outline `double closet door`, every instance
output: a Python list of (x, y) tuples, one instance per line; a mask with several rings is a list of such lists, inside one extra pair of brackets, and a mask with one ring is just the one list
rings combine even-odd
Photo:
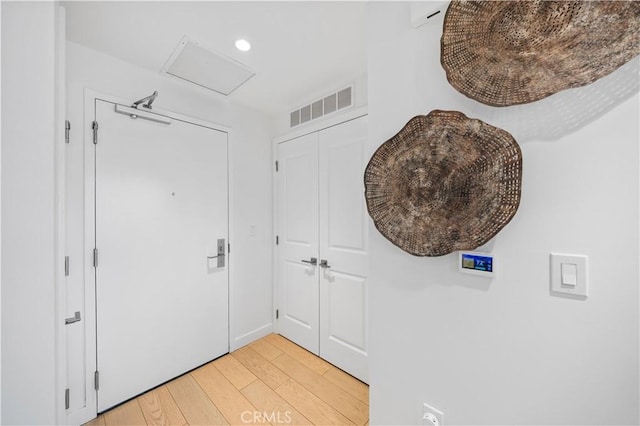
[(366, 158), (367, 117), (363, 116), (323, 130), (280, 143), (278, 147), (278, 235), (277, 258), (277, 329), (279, 333), (363, 381), (368, 383), (368, 316), (367, 307), (369, 259), (368, 254), (367, 215), (364, 198), (363, 175)]

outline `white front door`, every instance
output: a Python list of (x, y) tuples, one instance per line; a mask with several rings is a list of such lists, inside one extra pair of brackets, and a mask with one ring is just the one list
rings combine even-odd
[(278, 291), (278, 332), (293, 341), (363, 381), (368, 382), (368, 314), (367, 310), (369, 261), (368, 252), (367, 213), (364, 198), (363, 176), (366, 158), (367, 116), (278, 144), (278, 230), (279, 240), (277, 261)]
[(368, 383), (368, 318), (367, 303), (369, 266), (368, 247), (368, 216), (365, 203), (363, 178), (366, 162), (367, 120), (366, 116), (324, 130), (319, 133), (319, 173), (320, 237), (319, 241), (320, 273), (320, 356), (363, 381)]
[(319, 325), (318, 254), (318, 169), (317, 132), (278, 145), (278, 180), (279, 240), (277, 261), (278, 281), (278, 332), (315, 354), (319, 353), (318, 329)]
[(98, 412), (100, 412), (228, 352), (228, 262), (219, 268), (216, 257), (218, 239), (228, 240), (227, 133), (175, 119), (169, 125), (116, 113), (114, 103), (96, 100), (95, 118), (99, 125), (98, 142), (95, 146), (95, 239), (98, 261), (96, 271), (97, 366), (99, 373)]

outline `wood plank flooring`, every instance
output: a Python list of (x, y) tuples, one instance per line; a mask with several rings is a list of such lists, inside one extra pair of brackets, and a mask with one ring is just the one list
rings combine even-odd
[(368, 425), (369, 405), (369, 389), (367, 385), (279, 335), (271, 334), (253, 343), (214, 361), (102, 414), (85, 425), (90, 426), (160, 425), (230, 425), (266, 424), (281, 425), (285, 424), (306, 425)]

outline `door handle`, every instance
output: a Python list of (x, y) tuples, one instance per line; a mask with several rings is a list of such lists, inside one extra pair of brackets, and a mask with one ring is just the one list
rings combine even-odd
[(66, 318), (65, 321), (65, 325), (73, 324), (73, 323), (81, 321), (81, 315), (79, 311), (77, 311), (74, 313), (74, 317)]
[(311, 257), (310, 260), (301, 260), (302, 262), (310, 264), (314, 266), (317, 265), (317, 258), (313, 257)]
[(224, 267), (225, 265), (225, 239), (218, 239), (217, 242), (217, 255), (215, 256), (207, 256), (207, 259), (218, 259), (217, 262), (217, 267)]
[(332, 268), (330, 267), (332, 266), (328, 265), (328, 261), (323, 259), (322, 259), (319, 266), (323, 268)]

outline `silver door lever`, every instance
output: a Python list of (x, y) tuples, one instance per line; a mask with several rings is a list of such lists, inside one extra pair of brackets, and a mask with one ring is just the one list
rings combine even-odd
[(81, 315), (79, 311), (77, 311), (74, 313), (74, 317), (67, 318), (65, 319), (65, 323), (66, 325), (73, 324), (73, 323), (81, 321)]
[(207, 259), (213, 259), (217, 258), (217, 267), (224, 267), (225, 265), (225, 239), (218, 239), (217, 244), (217, 255), (215, 256), (207, 256)]
[(317, 265), (317, 258), (313, 257), (311, 257), (310, 260), (301, 260), (302, 262), (310, 264), (314, 266)]
[(328, 261), (323, 259), (322, 259), (319, 266), (323, 268), (330, 268), (332, 267), (328, 265)]

